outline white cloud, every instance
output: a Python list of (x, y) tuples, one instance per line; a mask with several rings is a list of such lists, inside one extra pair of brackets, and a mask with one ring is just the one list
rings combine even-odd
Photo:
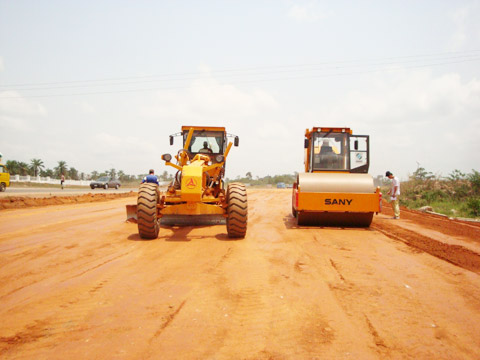
[(33, 124), (37, 118), (46, 116), (47, 112), (44, 106), (40, 103), (34, 101), (30, 101), (22, 96), (16, 91), (2, 91), (0, 94), (0, 126), (3, 130), (26, 131), (30, 131), (34, 128)]
[(246, 91), (229, 84), (223, 84), (213, 78), (206, 78), (193, 81), (187, 89), (179, 91), (159, 91), (151, 104), (145, 106), (140, 110), (143, 117), (159, 119), (168, 119), (172, 121), (188, 122), (193, 124), (199, 122), (203, 123), (207, 122), (212, 125), (222, 124), (226, 121), (247, 121), (252, 118), (256, 118), (263, 112), (275, 110), (278, 106), (277, 102), (271, 95), (260, 89)]
[(372, 154), (371, 154), (373, 174), (380, 174), (385, 169), (398, 169), (397, 173), (404, 177), (415, 170), (417, 161), (429, 171), (442, 173), (444, 175), (457, 168), (468, 171), (475, 166), (475, 159), (480, 151), (478, 140), (480, 133), (480, 80), (475, 78), (464, 82), (458, 74), (452, 73), (435, 76), (429, 70), (405, 71), (389, 76), (381, 74), (372, 76), (369, 88), (350, 92), (341, 100), (325, 109), (319, 117), (331, 120), (335, 124), (348, 124), (357, 133), (371, 134)]
[(288, 16), (294, 19), (299, 22), (316, 22), (320, 20), (324, 19), (329, 15), (320, 9), (316, 1), (311, 1), (306, 3), (300, 4), (295, 4), (297, 3), (291, 5), (288, 11)]
[(87, 102), (82, 102), (78, 104), (82, 113), (87, 114), (92, 114), (96, 113), (96, 111), (95, 107), (91, 104)]
[(474, 47), (480, 46), (480, 25), (478, 21), (480, 17), (480, 1), (472, 1), (467, 5), (456, 9), (451, 15), (452, 20), (455, 27), (455, 30), (450, 39), (450, 46), (451, 50), (460, 50), (466, 48), (467, 46)]
[(112, 153), (116, 154), (123, 155), (127, 154), (131, 152), (144, 152), (155, 151), (155, 147), (151, 144), (146, 143), (141, 139), (136, 137), (128, 136), (124, 136), (124, 137), (101, 132), (103, 133), (98, 133), (93, 136), (93, 140), (95, 144), (95, 151), (101, 154)]

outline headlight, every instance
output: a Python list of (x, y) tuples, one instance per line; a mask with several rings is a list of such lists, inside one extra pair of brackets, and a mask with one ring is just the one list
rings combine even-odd
[(171, 162), (169, 161), (173, 158), (172, 157), (170, 154), (164, 154), (161, 156), (162, 160), (163, 160), (167, 162)]
[(218, 162), (219, 163), (224, 161), (224, 156), (222, 155), (216, 155), (215, 159), (217, 163)]

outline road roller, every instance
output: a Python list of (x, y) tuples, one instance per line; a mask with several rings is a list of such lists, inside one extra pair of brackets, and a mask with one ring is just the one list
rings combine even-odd
[[(160, 156), (167, 166), (171, 166), (178, 171), (165, 191), (161, 192), (157, 184), (145, 182), (139, 186), (137, 205), (127, 205), (127, 220), (137, 221), (139, 234), (142, 238), (149, 239), (157, 238), (161, 224), (166, 225), (205, 225), (226, 224), (228, 237), (233, 238), (242, 238), (246, 235), (248, 211), (247, 194), (245, 185), (237, 182), (228, 184), (225, 188), (224, 180), (226, 160), (232, 145), (239, 146), (239, 137), (226, 132), (225, 127), (193, 126), (183, 126), (180, 132), (169, 136), (171, 146), (174, 142), (174, 138), (178, 136), (183, 140), (183, 146), (173, 158), (171, 154), (164, 154)], [(228, 141), (229, 137), (234, 139), (233, 143)]]
[(375, 187), (373, 177), (368, 174), (369, 164), (369, 135), (353, 135), (351, 128), (314, 127), (306, 130), (304, 144), (305, 152), (305, 173), (299, 173), (293, 186), (292, 203), (292, 213), (299, 225), (350, 227), (369, 227), (372, 221), (374, 213), (378, 214), (381, 210), (381, 193), (379, 187)]

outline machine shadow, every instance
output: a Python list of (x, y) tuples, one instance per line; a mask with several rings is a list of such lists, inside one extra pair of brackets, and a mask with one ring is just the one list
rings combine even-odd
[(131, 241), (144, 241), (146, 242), (156, 240), (158, 239), (145, 239), (141, 238), (139, 234), (137, 233), (135, 233), (128, 236), (127, 239)]
[(369, 227), (363, 226), (355, 226), (323, 225), (314, 224), (302, 225), (298, 225), (296, 219), (291, 213), (283, 217), (283, 221), (285, 228), (290, 230), (295, 229), (331, 229), (354, 230), (358, 230), (373, 231)]
[(221, 233), (223, 234), (218, 234), (214, 237), (218, 240), (221, 241), (230, 241), (228, 242), (236, 241), (240, 241), (245, 239), (243, 238), (230, 238), (227, 233)]
[[(210, 226), (179, 226), (161, 226), (159, 236), (154, 239), (145, 239), (141, 238), (139, 234), (135, 233), (128, 236), (127, 239), (131, 241), (156, 241), (160, 240), (168, 242), (191, 242), (192, 240), (199, 239), (214, 238), (219, 241), (237, 241), (244, 240), (244, 238), (230, 238), (227, 233), (220, 233), (213, 236), (211, 235), (190, 235), (190, 232), (194, 229), (203, 228), (207, 228)], [(173, 235), (162, 235), (162, 229), (170, 229), (173, 233)]]

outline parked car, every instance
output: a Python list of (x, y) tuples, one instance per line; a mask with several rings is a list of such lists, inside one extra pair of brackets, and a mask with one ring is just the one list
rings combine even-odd
[(280, 189), (284, 189), (286, 188), (286, 184), (282, 182), (278, 182), (280, 183), (277, 183), (277, 188)]
[(114, 179), (107, 176), (105, 176), (91, 182), (90, 185), (91, 189), (100, 188), (108, 189), (109, 188), (113, 188), (118, 189), (121, 185), (120, 181), (118, 179)]

